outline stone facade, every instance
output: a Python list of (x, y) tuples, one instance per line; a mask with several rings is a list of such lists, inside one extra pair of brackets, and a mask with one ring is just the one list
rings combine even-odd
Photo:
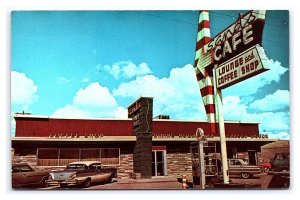
[(118, 172), (118, 177), (119, 179), (126, 178), (136, 178), (134, 173), (133, 172), (133, 154), (121, 154), (120, 157), (120, 164), (117, 168)]
[(183, 176), (181, 175), (186, 175), (188, 179), (191, 179), (192, 177), (192, 166), (191, 153), (167, 153), (167, 170), (168, 176), (178, 177), (179, 178)]
[(20, 156), (14, 155), (13, 160), (12, 164), (13, 163), (28, 163), (32, 168), (36, 168), (37, 166), (37, 159), (36, 155), (32, 155)]
[[(119, 179), (126, 178), (135, 178), (135, 176), (133, 172), (133, 155), (131, 154), (121, 154), (120, 157), (120, 164), (121, 165), (117, 166), (118, 176)], [(41, 167), (37, 166), (37, 159), (36, 155), (30, 155), (22, 156), (14, 155), (12, 163), (28, 163), (32, 168), (36, 168), (40, 170), (47, 169), (48, 167)], [(54, 169), (64, 168), (62, 167), (51, 167), (49, 168), (56, 168)]]

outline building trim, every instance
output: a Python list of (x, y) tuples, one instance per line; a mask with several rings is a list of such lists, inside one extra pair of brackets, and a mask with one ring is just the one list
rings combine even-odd
[[(105, 120), (110, 121), (130, 121), (133, 119), (129, 118), (124, 119), (116, 118), (79, 118), (73, 117), (75, 118), (69, 117), (53, 117), (49, 116), (37, 115), (15, 114), (14, 117), (17, 118), (25, 118), (30, 119), (28, 118), (43, 119), (53, 119), (72, 120), (97, 120), (101, 121)], [(159, 121), (178, 122), (201, 122), (208, 123), (208, 121), (206, 120), (190, 120), (164, 119), (155, 119), (154, 117), (153, 121)], [(225, 123), (231, 123), (250, 124), (260, 124), (260, 122), (252, 121), (232, 121), (228, 120), (227, 122), (225, 119)]]
[[(57, 142), (116, 142), (120, 141), (121, 142), (132, 141), (136, 141), (136, 136), (104, 136), (100, 138), (87, 138), (83, 137), (75, 138), (58, 138), (36, 137), (12, 137), (11, 140), (14, 141), (36, 141)], [(226, 141), (235, 142), (272, 142), (279, 141), (279, 139), (261, 138), (254, 138), (246, 137), (244, 138), (226, 138)], [(160, 138), (152, 137), (152, 141), (175, 142), (197, 142), (196, 138), (184, 138), (177, 136), (172, 137), (174, 138)], [(215, 137), (211, 138), (207, 138), (208, 143), (209, 142), (218, 142), (220, 141), (220, 137)]]

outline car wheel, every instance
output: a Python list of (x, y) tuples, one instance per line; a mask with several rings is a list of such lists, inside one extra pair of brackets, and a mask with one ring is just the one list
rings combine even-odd
[(107, 182), (109, 183), (113, 183), (113, 176), (112, 175), (108, 178)]
[(60, 186), (62, 188), (66, 188), (68, 185), (64, 183), (61, 183)]
[(91, 179), (89, 178), (87, 179), (83, 182), (83, 187), (86, 188), (90, 187), (91, 183)]
[(282, 170), (281, 168), (281, 172), (287, 172), (289, 170), (287, 168), (283, 168)]
[(48, 183), (45, 182), (48, 180), (48, 177), (44, 177), (41, 182), (41, 187), (44, 188), (49, 186)]
[(263, 172), (268, 173), (270, 170), (271, 169), (267, 167), (263, 167)]
[(250, 177), (250, 174), (246, 172), (242, 172), (241, 175), (242, 178), (247, 179)]

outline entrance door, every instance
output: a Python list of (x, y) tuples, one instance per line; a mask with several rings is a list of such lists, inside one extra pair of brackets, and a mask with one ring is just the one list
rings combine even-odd
[(253, 150), (248, 150), (248, 152), (249, 164), (253, 165), (257, 165), (256, 152)]
[(165, 162), (165, 151), (152, 151), (152, 176), (164, 176), (166, 175)]

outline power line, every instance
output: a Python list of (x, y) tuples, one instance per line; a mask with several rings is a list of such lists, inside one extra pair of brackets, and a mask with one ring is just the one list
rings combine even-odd
[[(218, 14), (224, 16), (226, 16), (228, 18), (232, 18), (237, 20), (239, 18), (232, 15), (226, 14), (219, 12), (214, 11), (210, 11), (208, 12), (214, 13), (218, 15)], [(282, 26), (280, 26), (267, 22), (265, 22), (266, 25), (270, 25), (270, 26), (282, 28)], [(270, 18), (278, 19), (280, 18), (271, 17), (267, 17)], [(285, 22), (281, 19), (283, 23), (287, 23)]]
[[(184, 21), (168, 18), (152, 14), (144, 13), (140, 13), (140, 14), (153, 17), (160, 18), (165, 20), (172, 21), (185, 24), (192, 25), (196, 27), (199, 25), (197, 24), (196, 24)], [(213, 11), (208, 11), (210, 12), (224, 16), (236, 19), (239, 17), (234, 17), (234, 16), (226, 14)], [(280, 42), (268, 39), (263, 39), (270, 42), (281, 44), (285, 44), (282, 42)], [(211, 27), (209, 28), (214, 30), (221, 31), (219, 30), (222, 29), (223, 31), (224, 27), (223, 29), (221, 28), (215, 27)], [(282, 28), (282, 27), (274, 25), (268, 23), (264, 23), (269, 26), (273, 26)]]
[(154, 17), (161, 18), (167, 20), (181, 23), (188, 24), (196, 26), (198, 26), (198, 24), (196, 24), (184, 21), (173, 19), (160, 16), (146, 13), (141, 13), (139, 14), (146, 15)]
[[(198, 24), (193, 23), (179, 20), (175, 19), (168, 18), (152, 14), (144, 13), (139, 13), (141, 14), (154, 17), (164, 19), (170, 21), (178, 22), (180, 23), (187, 24), (195, 26), (198, 26)], [(216, 16), (214, 17), (219, 17), (224, 16), (228, 18), (237, 20), (239, 18), (232, 15), (226, 14), (220, 12), (212, 11), (208, 11), (217, 15), (218, 15), (220, 16)], [(265, 21), (265, 25), (273, 26), (274, 27), (283, 28), (283, 26), (281, 26), (273, 24), (266, 22)], [(217, 31), (217, 28), (210, 28), (212, 29), (216, 29)], [(272, 18), (274, 17), (270, 17), (268, 18)], [(274, 18), (277, 19), (279, 18)], [(284, 25), (286, 25), (285, 23)]]

